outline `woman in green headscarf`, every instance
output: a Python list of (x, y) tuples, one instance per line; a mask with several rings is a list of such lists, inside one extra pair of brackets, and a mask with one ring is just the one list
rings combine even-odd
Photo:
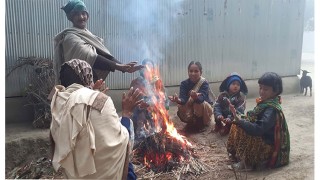
[(114, 72), (116, 70), (132, 73), (144, 67), (140, 65), (136, 67), (136, 62), (131, 62), (127, 64), (123, 64), (114, 57), (113, 57), (109, 51), (104, 45), (102, 39), (97, 36), (93, 35), (86, 27), (89, 16), (86, 6), (83, 1), (79, 0), (71, 0), (62, 8), (66, 13), (68, 20), (72, 21), (73, 27), (68, 28), (57, 34), (54, 38), (54, 67), (56, 78), (56, 84), (59, 84), (59, 76), (60, 68), (63, 63), (72, 59), (79, 59), (84, 60), (90, 64), (93, 68), (94, 81), (101, 79), (105, 79), (110, 71)]
[(230, 167), (237, 170), (248, 169), (275, 168), (289, 164), (290, 144), (290, 136), (285, 117), (282, 111), (280, 93), (281, 95), (283, 89), (281, 77), (275, 73), (271, 72), (267, 72), (259, 78), (258, 82), (259, 84), (259, 91), (260, 97), (256, 99), (257, 105), (253, 110), (247, 112), (247, 116), (240, 118), (236, 113), (234, 106), (230, 104), (230, 108), (234, 115), (235, 119), (231, 127), (227, 145), (227, 151), (237, 162)]

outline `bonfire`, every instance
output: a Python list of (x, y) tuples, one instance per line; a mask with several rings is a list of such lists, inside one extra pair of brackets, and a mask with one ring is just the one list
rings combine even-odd
[[(150, 100), (148, 110), (152, 116), (154, 127), (153, 133), (134, 146), (134, 160), (137, 161), (144, 166), (143, 168), (150, 170), (154, 173), (160, 173), (173, 171), (177, 171), (181, 174), (191, 173), (197, 175), (207, 172), (209, 167), (201, 162), (198, 159), (193, 150), (192, 145), (184, 136), (180, 135), (169, 117), (168, 111), (165, 107), (164, 103), (166, 98), (163, 86), (157, 65), (153, 68), (146, 66), (145, 78), (153, 85), (148, 94), (150, 96)], [(145, 131), (149, 131), (146, 127)], [(148, 135), (148, 132), (144, 133)]]

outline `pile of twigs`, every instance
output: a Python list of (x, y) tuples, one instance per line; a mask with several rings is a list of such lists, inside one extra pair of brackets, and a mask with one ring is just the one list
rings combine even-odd
[[(160, 132), (150, 136), (136, 146), (134, 150), (134, 164), (139, 165), (144, 167), (139, 169), (141, 170), (144, 169), (146, 173), (141, 178), (154, 178), (163, 174), (173, 174), (177, 179), (182, 174), (188, 174), (199, 175), (208, 172), (211, 168), (199, 160), (195, 154), (192, 148), (165, 133)], [(170, 158), (167, 158), (169, 154)]]
[(164, 171), (166, 172), (158, 171), (160, 172), (155, 172), (151, 169), (142, 164), (134, 164), (136, 165), (136, 169), (135, 171), (139, 178), (137, 179), (154, 179), (158, 178), (163, 179), (161, 178), (170, 179), (178, 179), (182, 178), (182, 175), (186, 175), (194, 177), (198, 177), (201, 175), (213, 170), (211, 167), (202, 162), (197, 158), (191, 157), (189, 161), (180, 162), (178, 166), (170, 171)]
[(26, 96), (29, 104), (27, 105), (32, 105), (34, 108), (34, 117), (33, 126), (37, 128), (48, 128), (50, 125), (51, 119), (50, 102), (47, 98), (52, 89), (54, 85), (54, 79), (53, 64), (52, 60), (44, 58), (30, 57), (20, 57), (16, 62), (14, 66), (9, 71), (6, 76), (7, 77), (15, 70), (19, 68), (26, 68), (30, 69), (28, 74), (26, 76), (27, 87), (25, 87)]
[(31, 162), (19, 167), (14, 168), (12, 171), (10, 171), (7, 178), (12, 179), (48, 179), (63, 178), (63, 174), (60, 168), (58, 172), (55, 172), (52, 166), (51, 161), (47, 158), (41, 157), (43, 158), (40, 158), (36, 161), (31, 161)]

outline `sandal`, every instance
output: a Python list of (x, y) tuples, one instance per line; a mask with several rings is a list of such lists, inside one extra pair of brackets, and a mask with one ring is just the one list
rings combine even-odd
[(233, 164), (228, 166), (228, 167), (230, 170), (241, 171), (250, 171), (253, 169), (249, 166), (246, 166), (244, 162), (245, 161), (241, 161), (237, 163), (235, 163)]

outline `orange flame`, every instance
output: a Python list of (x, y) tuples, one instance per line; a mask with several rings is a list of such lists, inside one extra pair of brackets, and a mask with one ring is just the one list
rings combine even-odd
[[(166, 96), (164, 87), (160, 77), (159, 70), (157, 66), (152, 67), (152, 65), (147, 64), (144, 73), (145, 80), (149, 82), (150, 86), (149, 85), (146, 93), (150, 98), (152, 105), (148, 107), (148, 111), (151, 112), (152, 118), (154, 122), (155, 130), (156, 132), (160, 132), (167, 135), (171, 137), (174, 142), (178, 143), (182, 149), (193, 146), (192, 144), (186, 140), (186, 138), (178, 133), (176, 128), (174, 126), (173, 122), (169, 119), (169, 115), (168, 111), (165, 107)], [(188, 157), (184, 157), (180, 154), (173, 153), (165, 150), (166, 147), (164, 147), (165, 152), (161, 151), (157, 152), (153, 151), (152, 152), (148, 151), (143, 155), (143, 159), (144, 163), (147, 168), (165, 168), (169, 161), (176, 161), (180, 162), (183, 161), (188, 160)], [(149, 125), (145, 126), (144, 125), (144, 129), (148, 130)]]
[(173, 123), (169, 118), (168, 112), (166, 108), (165, 107), (165, 98), (166, 98), (163, 84), (160, 78), (160, 75), (159, 70), (157, 66), (153, 67), (146, 65), (146, 69), (144, 73), (146, 80), (148, 80), (153, 86), (153, 90), (154, 96), (152, 97), (153, 107), (151, 107), (151, 110), (153, 118), (155, 122), (156, 127), (156, 131), (159, 132), (163, 129), (165, 129), (166, 133), (172, 137), (180, 141), (183, 145), (192, 146), (192, 144), (186, 140), (186, 138), (178, 133)]
[(150, 168), (150, 165), (148, 161), (147, 160), (147, 156), (144, 156), (144, 163), (146, 166), (146, 167)]

